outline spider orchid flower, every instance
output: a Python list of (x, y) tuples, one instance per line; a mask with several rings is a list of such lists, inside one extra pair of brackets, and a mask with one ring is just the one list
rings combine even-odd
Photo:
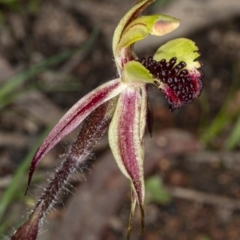
[[(139, 204), (142, 218), (142, 232), (144, 228), (144, 179), (143, 175), (144, 147), (144, 136), (146, 125), (148, 126), (150, 133), (152, 120), (149, 107), (147, 85), (152, 84), (156, 86), (164, 95), (168, 100), (170, 110), (174, 110), (192, 102), (192, 100), (200, 95), (202, 88), (202, 83), (201, 81), (202, 73), (197, 69), (201, 67), (201, 63), (195, 60), (199, 57), (198, 49), (193, 41), (183, 38), (172, 40), (157, 49), (156, 53), (152, 57), (139, 59), (134, 50), (134, 44), (150, 35), (161, 36), (167, 34), (176, 29), (179, 25), (179, 20), (170, 16), (164, 15), (139, 16), (145, 8), (155, 1), (153, 0), (139, 0), (126, 14), (121, 20), (114, 33), (112, 46), (115, 63), (119, 77), (104, 84), (94, 90), (78, 101), (60, 120), (45, 139), (37, 151), (31, 163), (29, 174), (29, 185), (34, 171), (41, 160), (60, 140), (74, 129), (80, 124), (84, 126), (80, 131), (78, 139), (70, 152), (73, 157), (75, 165), (78, 165), (84, 158), (79, 155), (87, 155), (95, 143), (102, 135), (104, 131), (108, 129), (109, 143), (114, 157), (121, 171), (130, 180), (132, 201), (130, 215), (128, 234), (130, 238), (131, 224), (136, 204)], [(44, 206), (44, 200), (43, 196), (39, 202)]]

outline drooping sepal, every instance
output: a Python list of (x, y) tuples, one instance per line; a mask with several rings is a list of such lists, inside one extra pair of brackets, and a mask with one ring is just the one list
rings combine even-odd
[[(117, 106), (109, 129), (109, 143), (115, 159), (120, 169), (126, 177), (130, 180), (133, 192), (133, 195), (137, 200), (140, 206), (140, 209), (143, 209), (144, 195), (145, 190), (144, 189), (143, 166), (144, 153), (143, 148), (143, 138), (145, 130), (147, 109), (147, 99), (146, 86), (142, 87), (134, 88), (129, 87), (121, 94), (118, 100)], [(133, 211), (130, 212), (133, 214)], [(143, 211), (140, 212), (143, 214)]]
[(29, 186), (33, 173), (36, 167), (41, 160), (59, 141), (74, 129), (94, 110), (102, 104), (107, 101), (115, 97), (121, 93), (126, 87), (126, 85), (120, 82), (120, 79), (116, 79), (108, 82), (102, 85), (91, 92), (77, 102), (59, 121), (51, 131), (38, 149), (34, 156), (30, 166), (29, 175), (28, 186)]
[[(127, 236), (127, 240), (130, 240), (131, 233), (132, 229), (132, 224), (135, 211), (136, 205), (138, 198), (135, 191), (134, 190), (134, 186), (131, 185), (131, 206), (129, 218), (128, 229)], [(144, 206), (141, 204), (139, 204), (141, 219), (141, 234), (142, 238), (144, 236), (145, 228), (145, 221)]]
[(134, 185), (133, 187), (131, 183), (131, 205), (129, 217), (128, 228), (127, 236), (127, 240), (129, 240), (131, 235), (132, 228), (132, 224), (135, 211), (137, 201), (137, 197), (134, 190)]

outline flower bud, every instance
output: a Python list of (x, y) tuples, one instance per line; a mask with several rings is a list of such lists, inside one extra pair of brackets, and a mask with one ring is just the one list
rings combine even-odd
[(11, 240), (36, 240), (37, 238), (39, 226), (40, 218), (41, 216), (42, 202), (35, 210), (27, 221), (17, 230), (11, 238)]

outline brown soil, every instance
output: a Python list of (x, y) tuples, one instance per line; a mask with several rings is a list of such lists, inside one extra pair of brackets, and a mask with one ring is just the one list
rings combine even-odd
[[(147, 202), (145, 208), (146, 219), (145, 240), (240, 240), (240, 203), (240, 189), (239, 146), (228, 152), (223, 145), (233, 128), (233, 122), (237, 116), (239, 106), (240, 64), (240, 15), (209, 26), (204, 29), (198, 29), (189, 36), (185, 36), (195, 41), (201, 51), (201, 60), (204, 64), (202, 70), (204, 74), (204, 90), (201, 98), (190, 105), (174, 112), (169, 112), (166, 100), (156, 89), (150, 89), (154, 116), (154, 132), (153, 139), (147, 141), (149, 157), (146, 153), (146, 177), (155, 175), (161, 178), (166, 188), (172, 195), (172, 199), (168, 203), (162, 204), (151, 201)], [(72, 57), (58, 63), (30, 79), (19, 87), (8, 99), (15, 99), (0, 109), (0, 197), (4, 194), (13, 175), (17, 170), (25, 156), (31, 149), (43, 130), (55, 121), (70, 107), (85, 94), (100, 84), (116, 77), (112, 56), (110, 42), (114, 27), (123, 14), (132, 4), (127, 1), (100, 1), (58, 1), (54, 0), (48, 1), (42, 0), (36, 10), (29, 8), (29, 1), (17, 10), (0, 3), (0, 12), (3, 12), (3, 21), (0, 27), (0, 85), (6, 84), (8, 78), (56, 54), (75, 49), (86, 42), (91, 35), (93, 28), (99, 23), (98, 36), (91, 48), (76, 54)], [(130, 202), (128, 184), (115, 168), (108, 162), (104, 162), (106, 157), (111, 158), (105, 138), (96, 149), (96, 166), (89, 165), (94, 170), (88, 177), (89, 169), (85, 173), (90, 182), (71, 180), (75, 193), (63, 197), (63, 204), (59, 204), (47, 218), (48, 223), (44, 224), (43, 231), (49, 229), (47, 233), (42, 233), (39, 239), (46, 240), (56, 238), (63, 239), (99, 239), (110, 240), (125, 239)], [(19, 224), (23, 215), (27, 216), (26, 208), (30, 209), (34, 198), (30, 196), (23, 197), (27, 177), (25, 176), (19, 191), (0, 222), (10, 226), (6, 228), (6, 235), (11, 233), (11, 228)], [(52, 173), (61, 160), (55, 160), (66, 150), (66, 146), (74, 140), (75, 134), (70, 134), (63, 143), (56, 147), (39, 166), (37, 178), (29, 191), (36, 197), (41, 191), (41, 187), (48, 175)], [(201, 137), (230, 96), (232, 100), (226, 107), (226, 113), (233, 118), (205, 147)], [(102, 205), (95, 201), (75, 205), (75, 201), (79, 202), (84, 194), (90, 194), (93, 200), (97, 196), (105, 196)], [(136, 213), (132, 235), (132, 239), (139, 239), (140, 219)], [(94, 187), (103, 177), (110, 188), (99, 185), (99, 189)], [(151, 55), (155, 49), (141, 50), (143, 56)], [(83, 235), (81, 224), (93, 221), (94, 225), (86, 224)], [(169, 140), (171, 144), (161, 146), (161, 140)], [(91, 216), (85, 212), (85, 208), (94, 209)], [(119, 183), (112, 182), (118, 175)], [(94, 222), (98, 216), (101, 224)], [(103, 169), (99, 168), (100, 163), (105, 164)], [(122, 194), (115, 196), (116, 191)], [(72, 228), (74, 222), (76, 228)]]

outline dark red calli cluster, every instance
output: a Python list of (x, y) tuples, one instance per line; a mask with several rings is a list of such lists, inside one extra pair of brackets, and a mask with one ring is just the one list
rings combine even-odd
[(181, 107), (187, 104), (192, 102), (192, 100), (200, 95), (202, 88), (202, 83), (200, 79), (203, 75), (200, 71), (195, 70), (195, 72), (190, 72), (186, 69), (183, 69), (186, 67), (186, 63), (182, 61), (177, 64), (177, 57), (171, 58), (168, 63), (164, 58), (160, 61), (156, 61), (151, 57), (147, 58), (140, 59), (141, 64), (153, 74), (154, 78), (156, 78), (156, 85), (160, 87), (161, 91), (163, 92), (169, 103), (169, 108), (171, 111)]

